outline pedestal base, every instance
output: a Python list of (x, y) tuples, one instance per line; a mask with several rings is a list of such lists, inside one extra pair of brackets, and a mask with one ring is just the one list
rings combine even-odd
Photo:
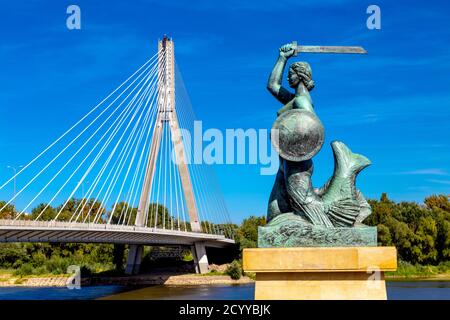
[(265, 226), (258, 227), (258, 248), (304, 247), (377, 247), (377, 228), (363, 225), (352, 227), (328, 227), (312, 224), (292, 213), (285, 213), (276, 217)]
[(255, 300), (354, 300), (358, 299), (379, 300), (387, 299), (384, 275), (384, 271), (395, 271), (397, 266), (396, 251), (395, 247), (347, 247), (343, 248), (270, 248), (244, 249), (243, 258), (244, 272), (256, 272)]

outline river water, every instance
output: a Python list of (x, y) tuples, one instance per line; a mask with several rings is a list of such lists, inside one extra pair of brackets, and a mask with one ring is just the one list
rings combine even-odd
[[(60, 288), (0, 287), (0, 300), (68, 300), (75, 299), (79, 300), (106, 299), (138, 299), (142, 300), (153, 299), (198, 300), (252, 300), (254, 292), (254, 284), (247, 284), (245, 285), (219, 285), (197, 286), (152, 286), (141, 288), (137, 288), (122, 286), (90, 286), (83, 287), (79, 290), (75, 289)], [(387, 292), (389, 300), (416, 300), (420, 299), (445, 300), (450, 300), (450, 281), (418, 281), (410, 282), (396, 281), (394, 282), (387, 282)]]

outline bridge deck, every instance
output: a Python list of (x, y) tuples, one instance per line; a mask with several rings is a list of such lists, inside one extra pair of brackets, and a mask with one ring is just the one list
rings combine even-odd
[(129, 244), (156, 245), (192, 245), (196, 242), (205, 242), (205, 245), (211, 247), (224, 247), (234, 243), (234, 240), (228, 239), (222, 235), (218, 235), (195, 232), (190, 232), (143, 227), (102, 224), (79, 223), (51, 221), (0, 220), (0, 242), (60, 242), (83, 243), (106, 243)]

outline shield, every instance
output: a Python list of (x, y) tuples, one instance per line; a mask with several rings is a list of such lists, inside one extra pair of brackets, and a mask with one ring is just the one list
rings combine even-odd
[(287, 160), (294, 161), (302, 161), (310, 159), (319, 152), (324, 142), (324, 128), (321, 122), (315, 114), (309, 111), (298, 109), (292, 109), (283, 113), (277, 118), (272, 127), (271, 134), (271, 140), (272, 144), (281, 157)]

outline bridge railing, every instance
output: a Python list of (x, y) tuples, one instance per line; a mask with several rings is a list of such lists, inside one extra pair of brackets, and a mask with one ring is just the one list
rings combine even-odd
[[(74, 222), (52, 221), (19, 220), (0, 219), (0, 226), (22, 227), (37, 228), (45, 228), (68, 229), (98, 230), (121, 231), (125, 231), (167, 234), (198, 235), (198, 233), (192, 232), (173, 230), (155, 228), (120, 225), (109, 224), (87, 223)], [(202, 237), (205, 237), (213, 239), (225, 239), (224, 235), (218, 235), (202, 233)]]
[(75, 222), (53, 221), (46, 221), (24, 220), (18, 220), (0, 219), (0, 225), (7, 226), (13, 226), (28, 227), (26, 226), (35, 227), (50, 227), (67, 228), (71, 228), (94, 229), (92, 228), (99, 229), (120, 229), (122, 230), (128, 228), (133, 228), (132, 226), (110, 225), (106, 224), (84, 223)]

